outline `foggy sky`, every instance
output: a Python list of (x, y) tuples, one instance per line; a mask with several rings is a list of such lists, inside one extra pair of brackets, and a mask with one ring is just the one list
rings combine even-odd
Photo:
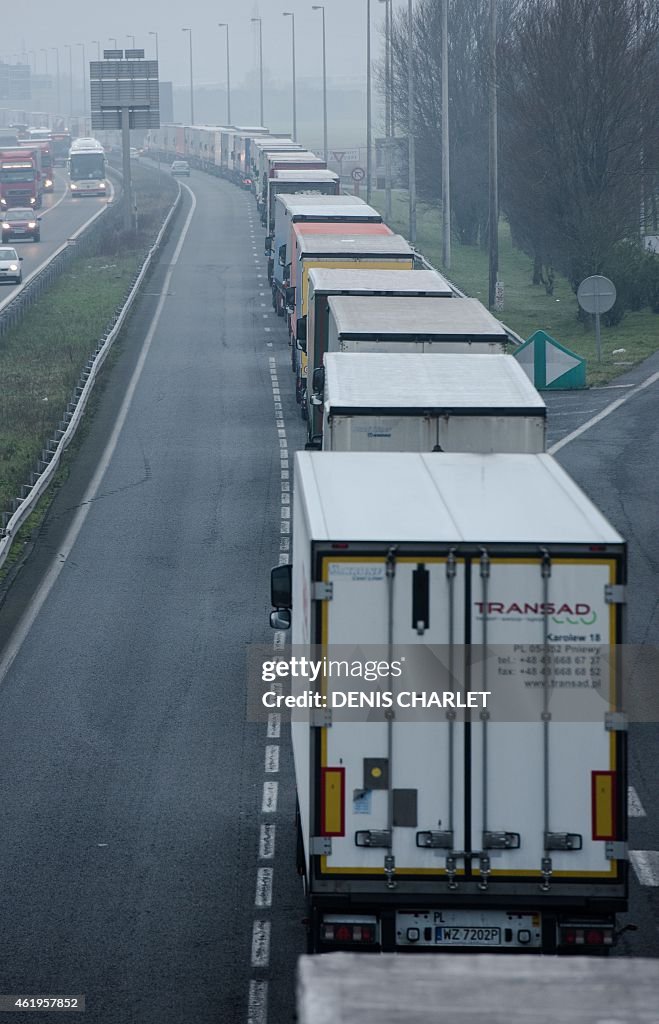
[[(312, 10), (312, 0), (191, 0), (176, 4), (166, 0), (67, 0), (57, 5), (41, 0), (20, 0), (21, 18), (7, 19), (0, 45), (0, 52), (5, 60), (22, 51), (36, 51), (38, 72), (45, 71), (43, 48), (60, 47), (60, 70), (68, 74), (69, 51), (62, 49), (65, 43), (73, 44), (72, 55), (73, 77), (80, 79), (82, 74), (82, 49), (74, 44), (85, 43), (87, 60), (96, 59), (97, 48), (91, 40), (100, 40), (101, 49), (111, 47), (110, 37), (116, 37), (119, 49), (132, 46), (127, 33), (135, 34), (135, 46), (146, 49), (146, 57), (155, 57), (155, 40), (148, 31), (159, 31), (160, 78), (182, 86), (189, 81), (189, 37), (180, 30), (189, 26), (193, 33), (193, 62), (195, 87), (226, 81), (225, 30), (216, 26), (221, 20), (230, 23), (231, 79), (236, 85), (258, 69), (258, 25), (250, 23), (251, 16), (262, 17), (264, 79), (290, 79), (291, 47), (291, 19), (282, 16), (284, 9), (295, 14), (297, 72), (298, 82), (322, 78), (322, 13)], [(365, 81), (366, 23), (366, 0), (325, 0), (327, 63), (328, 80)], [(372, 45), (374, 58), (378, 56), (385, 5), (372, 0)], [(55, 71), (55, 54), (48, 49), (48, 72)], [(394, 0), (395, 9), (406, 5), (408, 0)]]

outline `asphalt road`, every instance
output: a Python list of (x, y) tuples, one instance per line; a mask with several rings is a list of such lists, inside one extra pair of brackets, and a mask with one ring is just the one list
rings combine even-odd
[[(55, 190), (45, 195), (42, 209), (35, 212), (41, 219), (41, 239), (38, 243), (31, 240), (10, 239), (7, 244), (14, 247), (23, 259), (22, 269), (24, 281), (32, 272), (43, 264), (74, 232), (85, 224), (99, 209), (108, 203), (104, 197), (91, 197), (73, 201), (67, 193), (67, 180), (65, 168), (57, 167), (55, 171)], [(10, 297), (19, 286), (3, 284), (0, 288), (0, 303)]]
[[(59, 491), (34, 550), (0, 611), (0, 650), (14, 658), (0, 685), (0, 989), (7, 993), (86, 993), (88, 1021), (118, 1024), (260, 1024), (292, 1021), (294, 966), (303, 944), (301, 887), (294, 872), (293, 781), (288, 735), (246, 720), (245, 647), (273, 641), (267, 624), (269, 567), (287, 556), (288, 533), (282, 500), (290, 450), (303, 445), (304, 431), (294, 399), (285, 328), (272, 312), (263, 255), (263, 234), (251, 195), (193, 171), (190, 183), (198, 204), (179, 254), (175, 233), (144, 292), (67, 483)], [(657, 509), (655, 385), (561, 450), (559, 458), (628, 538), (632, 547), (630, 618), (637, 642), (657, 642), (656, 557), (652, 534)], [(643, 726), (632, 730), (632, 784), (645, 816), (632, 821), (634, 850), (657, 851), (656, 726)], [(633, 873), (631, 918), (640, 929), (623, 937), (621, 953), (658, 956), (656, 887), (641, 885)], [(134, 386), (133, 399), (97, 492), (87, 493), (122, 402)], [(20, 649), (15, 648), (15, 628), (48, 569), (52, 585)], [(140, 349), (160, 302), (163, 308), (138, 379)], [(81, 530), (69, 552), (66, 532), (77, 522)], [(188, 197), (176, 225), (181, 229), (191, 204)], [(652, 594), (655, 608), (641, 611)]]

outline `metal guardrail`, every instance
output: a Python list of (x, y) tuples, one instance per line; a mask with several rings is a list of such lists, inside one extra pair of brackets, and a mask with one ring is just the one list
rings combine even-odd
[(4, 563), (19, 530), (32, 512), (52, 480), (59, 466), (63, 454), (73, 438), (80, 423), (90, 395), (101, 368), (113, 344), (124, 325), (155, 255), (162, 246), (173, 218), (181, 202), (182, 190), (179, 183), (176, 197), (163, 223), (153, 244), (146, 255), (122, 306), (113, 317), (106, 333), (99, 341), (96, 350), (86, 364), (59, 426), (43, 450), (28, 483), (23, 485), (21, 497), (14, 499), (12, 513), (4, 513), (3, 518), (10, 516), (0, 531), (0, 569)]
[(48, 290), (56, 279), (64, 272), (75, 258), (81, 255), (88, 255), (94, 250), (107, 227), (105, 221), (100, 221), (104, 215), (115, 213), (121, 206), (121, 199), (109, 202), (75, 232), (51, 255), (46, 264), (31, 273), (16, 292), (0, 303), (0, 337), (17, 325), (26, 310)]
[[(415, 258), (421, 265), (424, 269), (431, 270), (441, 275), (447, 282), (458, 297), (465, 298), (469, 296), (458, 288), (446, 275), (443, 271), (438, 270), (420, 253), (415, 250)], [(506, 332), (511, 342), (520, 346), (525, 344), (525, 340), (513, 330), (500, 320), (501, 325)]]
[[(423, 269), (430, 270), (440, 274), (458, 297), (467, 298), (469, 296), (450, 280), (443, 271), (438, 270), (426, 257), (415, 249), (413, 245), (415, 262), (416, 260)], [(525, 340), (512, 329), (502, 321), (499, 321), (513, 344), (520, 346), (525, 344)], [(355, 194), (342, 187), (342, 194), (349, 195)]]

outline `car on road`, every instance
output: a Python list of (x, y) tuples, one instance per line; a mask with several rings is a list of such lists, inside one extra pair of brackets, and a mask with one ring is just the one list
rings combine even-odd
[(35, 215), (34, 210), (27, 208), (16, 208), (2, 212), (1, 232), (2, 242), (5, 243), (14, 238), (30, 238), (34, 241), (40, 241), (40, 218)]
[(187, 161), (180, 160), (176, 160), (172, 163), (170, 171), (172, 175), (190, 176), (190, 167)]
[(18, 284), (22, 283), (22, 269), (20, 265), (24, 257), (19, 257), (16, 251), (13, 247), (2, 246), (0, 249), (0, 282), (9, 281)]

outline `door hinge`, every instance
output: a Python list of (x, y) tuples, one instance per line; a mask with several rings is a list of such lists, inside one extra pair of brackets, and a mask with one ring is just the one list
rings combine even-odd
[(319, 836), (313, 836), (310, 841), (310, 852), (312, 856), (324, 856), (331, 855), (332, 851), (332, 842), (331, 837)]
[(332, 723), (332, 716), (331, 709), (327, 708), (313, 708), (310, 712), (310, 725), (314, 728), (320, 728), (331, 727)]
[(626, 603), (626, 587), (622, 585), (606, 584), (604, 590), (605, 603), (610, 604), (622, 604)]
[(582, 850), (582, 837), (580, 834), (566, 833), (545, 833), (544, 838), (544, 849), (548, 851), (551, 850), (568, 852)]
[(328, 601), (332, 600), (333, 592), (333, 584), (330, 582), (316, 582), (313, 584), (312, 595), (312, 599), (318, 601)]
[(619, 731), (624, 732), (628, 731), (628, 718), (624, 712), (609, 712), (605, 714), (605, 729), (611, 732), (615, 732)]
[(607, 841), (605, 845), (605, 855), (607, 860), (628, 860), (628, 844), (623, 841)]

